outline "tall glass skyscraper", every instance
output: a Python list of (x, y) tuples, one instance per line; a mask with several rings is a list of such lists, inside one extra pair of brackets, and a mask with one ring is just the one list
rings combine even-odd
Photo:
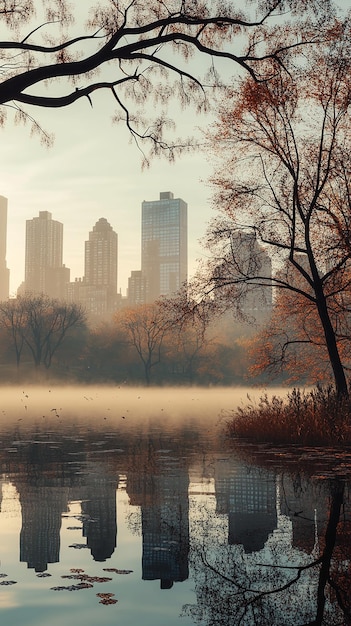
[(142, 231), (141, 254), (141, 270), (146, 282), (146, 289), (145, 302), (152, 302), (161, 296), (170, 294), (178, 290), (187, 279), (187, 204), (180, 198), (175, 199), (172, 192), (161, 192), (159, 200), (142, 202)]
[(6, 263), (6, 254), (7, 232), (7, 200), (4, 196), (0, 196), (0, 301), (8, 300), (9, 294), (9, 270)]

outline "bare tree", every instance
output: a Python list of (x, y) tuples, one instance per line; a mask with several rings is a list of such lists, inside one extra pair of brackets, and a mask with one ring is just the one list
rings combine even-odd
[[(117, 108), (115, 121), (123, 120), (137, 143), (141, 139), (149, 140), (152, 153), (164, 151), (172, 158), (176, 149), (184, 146), (187, 142), (165, 139), (164, 131), (172, 124), (165, 114), (166, 105), (174, 98), (184, 107), (192, 101), (200, 109), (206, 109), (208, 102), (207, 94), (219, 85), (218, 61), (226, 60), (258, 81), (274, 75), (277, 67), (286, 64), (288, 50), (296, 51), (301, 44), (329, 36), (332, 0), (271, 0), (224, 3), (218, 0), (170, 0), (164, 3), (157, 0), (103, 0), (100, 4), (49, 0), (23, 2), (19, 0), (0, 0), (0, 20), (5, 34), (0, 42), (0, 102), (1, 122), (5, 121), (6, 112), (14, 109), (17, 121), (31, 121), (34, 130), (42, 131), (32, 112), (35, 107), (66, 107), (83, 98), (93, 107), (93, 94), (100, 90), (108, 92)], [(145, 113), (148, 107), (150, 112), (156, 104), (157, 115), (150, 121)], [(208, 58), (207, 77), (203, 75), (204, 58)], [(43, 139), (49, 142), (50, 136), (43, 132)]]
[(21, 305), (21, 301), (11, 300), (0, 302), (0, 325), (7, 333), (11, 340), (15, 353), (17, 370), (19, 367), (24, 344), (24, 339), (23, 330), (25, 323), (25, 313), (24, 309)]
[(85, 324), (85, 313), (81, 305), (61, 303), (44, 295), (19, 297), (15, 300), (2, 304), (0, 312), (0, 322), (7, 330), (11, 336), (16, 353), (17, 365), (19, 365), (23, 347), (27, 346), (32, 356), (35, 367), (39, 368), (43, 363), (47, 369), (51, 366), (53, 356), (62, 344), (70, 329)]
[[(346, 396), (349, 391), (339, 345), (350, 335), (345, 331), (349, 314), (351, 209), (350, 183), (348, 173), (351, 167), (350, 122), (350, 73), (349, 24), (347, 20), (330, 47), (312, 53), (308, 64), (296, 72), (294, 82), (282, 71), (268, 83), (257, 85), (244, 79), (239, 94), (234, 93), (222, 104), (218, 123), (213, 130), (212, 145), (220, 156), (225, 154), (225, 164), (220, 164), (212, 181), (217, 190), (216, 203), (223, 213), (209, 228), (208, 241), (212, 256), (204, 288), (207, 295), (216, 292), (214, 299), (222, 297), (226, 306), (247, 296), (248, 291), (257, 292), (273, 287), (292, 296), (293, 303), (304, 301), (307, 308), (314, 309), (321, 331), (320, 342), (324, 344), (338, 394)], [(272, 276), (263, 271), (262, 252), (269, 255), (279, 270)], [(246, 236), (253, 245), (244, 245)], [(307, 340), (307, 336), (300, 337), (301, 342)]]
[(171, 321), (165, 313), (164, 308), (157, 303), (141, 305), (133, 308), (123, 310), (116, 315), (115, 320), (118, 326), (124, 329), (130, 343), (135, 349), (141, 360), (143, 365), (146, 384), (150, 386), (152, 368), (161, 362), (161, 350), (164, 338), (170, 327)]

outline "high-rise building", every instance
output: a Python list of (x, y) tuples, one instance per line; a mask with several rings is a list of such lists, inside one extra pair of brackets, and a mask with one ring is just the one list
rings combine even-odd
[(246, 288), (241, 294), (240, 303), (240, 307), (245, 316), (257, 322), (263, 323), (268, 318), (271, 313), (272, 301), (272, 261), (266, 250), (258, 243), (255, 234), (249, 232), (237, 231), (231, 235), (232, 261), (229, 278), (239, 279), (239, 282), (246, 283)]
[(7, 231), (7, 200), (4, 196), (0, 196), (0, 301), (7, 300), (9, 296), (9, 270), (6, 263), (6, 253)]
[(85, 307), (88, 314), (101, 317), (114, 311), (117, 305), (118, 296), (117, 293), (117, 270), (118, 248), (118, 236), (109, 223), (105, 218), (100, 218), (96, 223), (89, 235), (89, 239), (85, 243), (85, 274), (83, 278), (70, 283), (67, 287), (67, 300), (72, 301), (79, 302)]
[(162, 295), (168, 295), (178, 290), (187, 279), (187, 204), (180, 198), (175, 199), (172, 192), (161, 192), (159, 200), (142, 202), (142, 232), (141, 255), (141, 270), (146, 282), (146, 289), (145, 302), (152, 302)]
[(85, 280), (87, 284), (99, 287), (108, 287), (114, 295), (117, 291), (117, 256), (118, 238), (117, 234), (105, 218), (100, 218), (96, 223), (89, 235), (89, 240), (85, 242)]
[(128, 305), (133, 306), (145, 303), (145, 293), (146, 289), (145, 284), (145, 279), (142, 274), (141, 270), (132, 270), (129, 278), (128, 279), (128, 288), (127, 297)]
[(57, 221), (52, 219), (52, 214), (47, 211), (40, 211), (38, 217), (26, 221), (25, 267), (25, 281), (23, 291), (30, 293), (42, 293), (59, 299), (64, 297), (66, 283), (68, 283), (70, 278), (70, 270), (64, 266), (62, 262), (63, 252), (63, 224)]

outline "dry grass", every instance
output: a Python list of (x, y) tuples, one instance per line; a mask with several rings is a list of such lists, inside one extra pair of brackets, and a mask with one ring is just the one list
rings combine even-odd
[(339, 399), (332, 387), (324, 388), (318, 387), (311, 391), (307, 392), (296, 389), (289, 393), (286, 400), (276, 396), (269, 398), (264, 394), (257, 403), (252, 403), (244, 408), (239, 408), (228, 423), (228, 432), (230, 436), (241, 438), (255, 442), (269, 442), (277, 444), (295, 444), (309, 446), (351, 444), (351, 399)]

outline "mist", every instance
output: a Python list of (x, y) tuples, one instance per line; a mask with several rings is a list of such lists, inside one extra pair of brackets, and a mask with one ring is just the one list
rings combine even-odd
[(195, 419), (215, 421), (223, 418), (236, 410), (239, 405), (244, 406), (250, 402), (257, 401), (262, 394), (273, 395), (286, 395), (286, 388), (262, 388), (242, 387), (230, 388), (226, 387), (214, 388), (193, 387), (189, 388), (170, 387), (154, 388), (114, 386), (50, 386), (29, 385), (1, 387), (1, 423), (16, 420), (26, 423), (37, 419), (63, 423), (65, 420), (80, 419), (85, 421), (104, 422), (111, 424), (120, 424), (121, 420), (130, 420), (137, 421), (160, 417), (164, 419), (191, 420)]

